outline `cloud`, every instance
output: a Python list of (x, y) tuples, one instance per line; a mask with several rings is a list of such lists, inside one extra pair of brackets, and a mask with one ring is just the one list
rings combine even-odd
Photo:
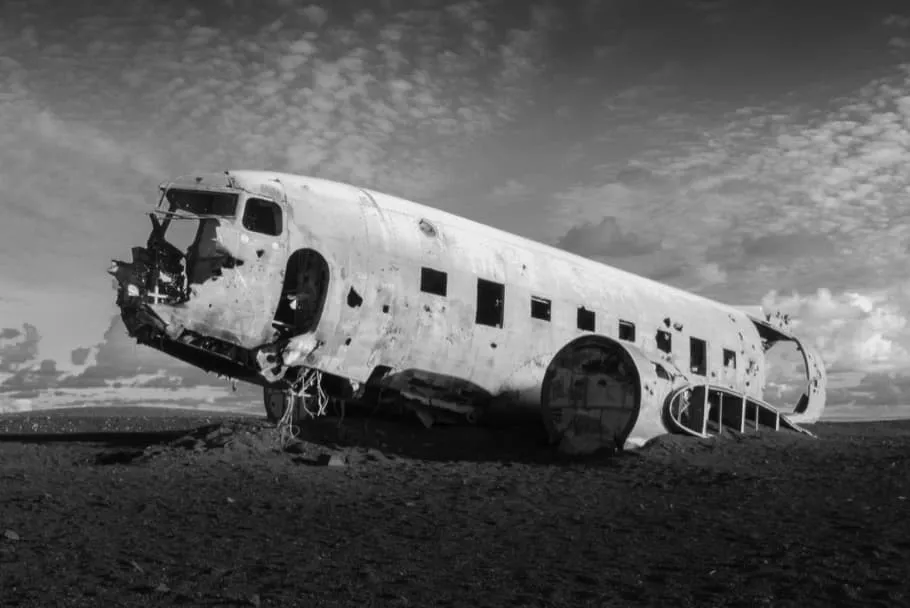
[(495, 187), (490, 194), (491, 198), (499, 202), (515, 202), (527, 197), (533, 195), (533, 189), (526, 183), (514, 179), (510, 179)]
[(797, 260), (801, 263), (817, 259), (821, 262), (836, 256), (839, 252), (837, 242), (841, 237), (837, 234), (832, 235), (795, 232), (784, 233), (774, 232), (760, 235), (748, 235), (728, 238), (722, 243), (709, 247), (705, 254), (706, 260), (713, 264), (720, 270), (733, 270), (742, 271), (762, 265), (772, 264), (786, 267)]
[(904, 15), (894, 14), (890, 14), (883, 20), (883, 24), (887, 26), (893, 26), (900, 29), (906, 29), (910, 28), (910, 17)]
[(10, 340), (18, 337), (23, 334), (21, 331), (13, 328), (5, 328), (0, 330), (0, 340)]
[(580, 255), (593, 258), (618, 258), (645, 255), (656, 251), (662, 248), (660, 242), (646, 239), (641, 236), (621, 229), (615, 217), (606, 216), (597, 224), (588, 222), (573, 227), (561, 238), (557, 241), (556, 246)]
[(835, 294), (826, 289), (819, 289), (814, 294), (801, 295), (795, 292), (787, 297), (773, 291), (763, 297), (762, 306), (767, 310), (777, 310), (791, 315), (793, 331), (818, 348), (830, 373), (857, 372), (868, 374), (896, 373), (907, 369), (910, 364), (910, 332), (908, 326), (907, 312), (910, 308), (910, 283), (905, 282), (890, 288), (862, 294), (848, 291)]
[(690, 288), (696, 291), (702, 288), (723, 283), (727, 280), (728, 274), (719, 264), (711, 262), (696, 265), (693, 271), (693, 274), (698, 284)]
[(34, 366), (22, 366), (13, 374), (0, 384), (0, 392), (13, 392), (39, 390), (43, 390), (57, 385), (57, 381), (61, 374), (56, 368), (56, 363), (52, 360), (43, 360)]
[[(147, 94), (146, 102), (157, 107), (156, 114), (195, 136), (170, 142), (176, 157), (187, 159), (200, 143), (213, 152), (207, 160), (231, 165), (270, 166), (343, 180), (417, 197), (434, 193), (446, 177), (446, 161), (462, 146), (488, 135), (510, 119), (526, 104), (526, 86), (544, 64), (542, 39), (550, 25), (533, 13), (524, 23), (500, 19), (485, 3), (469, 1), (446, 6), (445, 10), (388, 10), (381, 5), (342, 16), (313, 5), (290, 11), (277, 20), (247, 19), (242, 43), (224, 44), (232, 35), (224, 30), (212, 35), (223, 44), (201, 44), (189, 33), (197, 26), (195, 18), (180, 22), (136, 48), (136, 64), (144, 66), (145, 77), (164, 83)], [(220, 75), (211, 74), (212, 65), (219, 66)]]
[(4, 328), (0, 334), (0, 372), (17, 372), (22, 365), (30, 362), (38, 356), (38, 347), (40, 336), (36, 327), (25, 323), (22, 331), (11, 328)]
[(143, 377), (147, 379), (138, 385), (144, 387), (170, 387), (227, 386), (227, 381), (216, 376), (198, 369), (146, 346), (139, 345), (128, 335), (119, 315), (114, 317), (101, 342), (91, 350), (94, 357), (85, 356), (85, 361), (89, 363), (79, 374), (72, 375), (61, 381), (61, 386), (104, 387), (114, 382), (126, 382)]
[(92, 349), (85, 347), (78, 347), (72, 351), (71, 356), (71, 361), (74, 365), (79, 366), (83, 365), (87, 362), (88, 358), (92, 351)]
[[(214, 398), (228, 397), (257, 404), (261, 398), (260, 389), (239, 382), (236, 393), (231, 390), (228, 381), (198, 369), (148, 347), (139, 345), (128, 335), (120, 317), (114, 316), (100, 344), (74, 349), (71, 354), (72, 370), (62, 371), (53, 359), (38, 359), (40, 338), (36, 328), (27, 325), (19, 341), (0, 346), (0, 372), (6, 372), (0, 376), (0, 396), (10, 399), (21, 393), (38, 391), (40, 396), (55, 390), (69, 392), (85, 389), (104, 390), (114, 388), (127, 390), (146, 389), (166, 389), (183, 393), (205, 387)], [(4, 335), (15, 339), (14, 330), (4, 330)]]

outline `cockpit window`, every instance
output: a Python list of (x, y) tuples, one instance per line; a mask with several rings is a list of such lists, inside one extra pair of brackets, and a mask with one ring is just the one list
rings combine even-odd
[(238, 199), (237, 194), (172, 189), (167, 192), (166, 197), (170, 204), (170, 211), (184, 211), (200, 215), (213, 215), (229, 217), (235, 215)]
[(250, 198), (246, 202), (242, 221), (243, 225), (247, 230), (271, 236), (277, 236), (281, 234), (282, 222), (282, 210), (276, 203), (262, 199)]

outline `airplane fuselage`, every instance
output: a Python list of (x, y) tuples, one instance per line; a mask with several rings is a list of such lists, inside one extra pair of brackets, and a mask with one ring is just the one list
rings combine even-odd
[[(260, 171), (232, 171), (179, 178), (161, 187), (172, 200), (171, 213), (199, 214), (187, 192), (213, 192), (236, 196), (236, 206), (226, 213), (205, 215), (186, 260), (187, 289), (179, 300), (146, 303), (140, 307), (155, 320), (153, 334), (181, 348), (203, 348), (206, 337), (214, 341), (227, 367), (212, 369), (267, 386), (278, 386), (290, 368), (303, 366), (362, 384), (400, 377), (402, 383), (435, 381), (448, 392), (461, 390), (523, 405), (540, 406), (546, 372), (559, 351), (581, 336), (595, 336), (624, 352), (633, 352), (640, 391), (658, 390), (662, 397), (685, 383), (711, 385), (761, 401), (767, 376), (763, 339), (794, 339), (742, 310), (442, 211), (371, 190), (311, 177)], [(667, 431), (663, 414), (630, 425), (631, 434), (644, 437)], [(803, 422), (815, 421), (825, 400), (822, 387), (821, 403), (801, 412)], [(135, 307), (124, 301), (120, 307), (131, 312), (131, 333), (141, 334)], [(654, 387), (646, 386), (645, 375), (654, 380)], [(162, 349), (187, 360), (179, 351)]]

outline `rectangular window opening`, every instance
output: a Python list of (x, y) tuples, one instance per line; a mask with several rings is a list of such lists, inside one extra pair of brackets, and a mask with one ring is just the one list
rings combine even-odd
[(430, 268), (421, 267), (421, 279), (420, 290), (423, 292), (441, 296), (447, 296), (447, 273)]
[(669, 331), (662, 330), (658, 330), (656, 336), (657, 348), (662, 351), (666, 353), (670, 353), (672, 349), (672, 337)]
[(588, 310), (583, 306), (578, 308), (577, 313), (577, 329), (584, 331), (595, 331), (596, 325), (596, 314), (593, 310)]
[(282, 230), (282, 210), (276, 203), (261, 199), (251, 198), (246, 201), (242, 221), (244, 228), (250, 231), (271, 236), (277, 236), (281, 234)]
[(234, 194), (214, 192), (170, 189), (166, 192), (166, 197), (170, 204), (169, 211), (184, 211), (201, 215), (213, 215), (231, 217), (235, 216), (238, 200), (238, 196)]
[(690, 340), (690, 368), (692, 373), (703, 376), (706, 375), (707, 359), (706, 341), (693, 337)]
[(727, 349), (723, 349), (723, 364), (725, 368), (736, 369), (736, 354), (734, 351)]
[(636, 335), (635, 324), (629, 321), (619, 320), (619, 338), (622, 340), (633, 342), (635, 341)]
[(531, 296), (531, 316), (532, 318), (550, 321), (551, 317), (551, 301), (547, 299), (535, 296)]
[(504, 285), (499, 283), (483, 279), (478, 279), (477, 286), (477, 307), (475, 323), (495, 327), (503, 327), (504, 300)]

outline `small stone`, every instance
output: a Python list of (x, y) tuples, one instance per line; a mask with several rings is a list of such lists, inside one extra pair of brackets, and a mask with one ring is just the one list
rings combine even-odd
[(293, 440), (284, 447), (284, 451), (288, 453), (297, 454), (301, 454), (305, 453), (306, 449), (306, 445), (303, 441), (297, 440)]
[(233, 434), (233, 432), (230, 428), (222, 427), (212, 431), (205, 436), (205, 441), (210, 443), (217, 441), (227, 441), (229, 436)]
[(5, 530), (4, 532), (4, 536), (7, 540), (15, 542), (20, 540), (20, 536), (15, 532), (11, 530)]
[(173, 441), (171, 444), (174, 447), (192, 449), (197, 443), (197, 439), (191, 435), (186, 435)]

